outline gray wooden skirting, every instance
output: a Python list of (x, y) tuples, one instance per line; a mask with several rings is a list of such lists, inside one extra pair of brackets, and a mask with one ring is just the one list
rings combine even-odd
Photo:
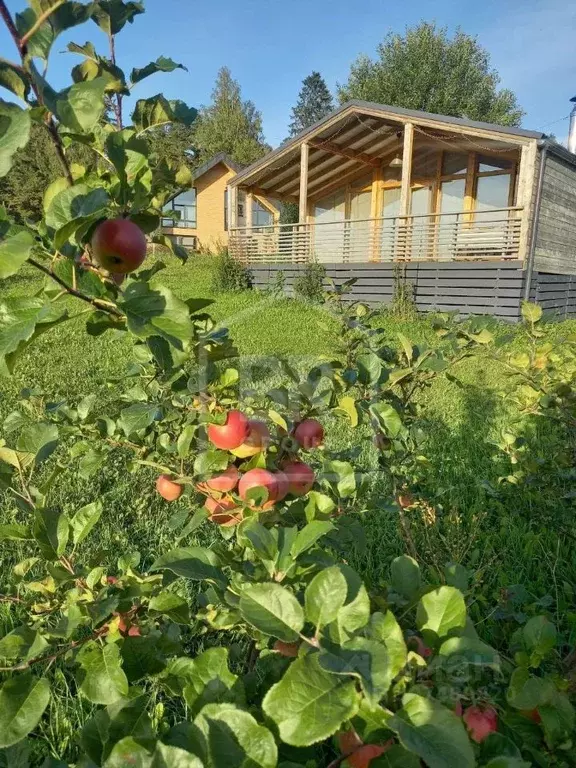
[[(412, 284), (416, 305), (420, 311), (448, 311), (459, 310), (462, 314), (472, 315), (487, 314), (512, 321), (519, 320), (524, 277), (521, 264), (503, 261), (491, 262), (407, 263), (403, 269), (404, 278)], [(390, 304), (394, 290), (394, 265), (370, 262), (357, 263), (338, 263), (324, 264), (328, 276), (339, 284), (352, 277), (358, 278), (349, 295), (352, 300), (363, 301), (374, 306)], [(250, 265), (255, 288), (266, 289), (276, 286), (279, 272), (283, 272), (286, 293), (291, 294), (294, 280), (306, 266), (299, 264), (269, 264)]]
[(536, 272), (532, 275), (531, 290), (531, 300), (537, 302), (547, 315), (554, 315), (560, 319), (576, 317), (576, 275), (567, 275)]

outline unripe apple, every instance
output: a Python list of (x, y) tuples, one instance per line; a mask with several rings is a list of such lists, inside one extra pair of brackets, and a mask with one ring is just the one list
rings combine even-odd
[(279, 491), (278, 482), (275, 475), (269, 470), (258, 468), (254, 468), (245, 473), (240, 479), (238, 486), (238, 493), (244, 502), (251, 503), (248, 496), (249, 491), (254, 488), (264, 488), (268, 494), (267, 502), (276, 500)]
[(182, 485), (171, 480), (169, 475), (164, 474), (159, 476), (156, 482), (156, 490), (164, 499), (171, 502), (179, 499), (183, 492), (183, 487)]
[(270, 433), (267, 426), (264, 422), (257, 420), (249, 420), (248, 425), (248, 433), (242, 444), (235, 448), (231, 449), (231, 453), (238, 458), (247, 458), (256, 454), (267, 448), (270, 442)]
[(295, 461), (288, 462), (282, 466), (283, 471), (287, 476), (289, 480), (289, 492), (296, 496), (302, 496), (308, 493), (314, 484), (315, 479), (315, 475), (312, 469), (306, 464), (302, 462)]
[(223, 498), (218, 500), (208, 497), (204, 505), (210, 514), (209, 519), (213, 522), (226, 527), (233, 526), (241, 522), (242, 516), (241, 511), (237, 506), (235, 501), (230, 498)]
[(299, 643), (290, 643), (278, 640), (274, 643), (273, 649), (281, 654), (282, 656), (294, 658), (298, 656), (299, 647)]
[(230, 450), (237, 447), (242, 444), (248, 432), (248, 419), (243, 413), (237, 410), (232, 410), (228, 412), (225, 423), (221, 425), (217, 424), (209, 424), (207, 430), (208, 439), (216, 447), (223, 450)]
[(317, 447), (323, 442), (324, 436), (324, 430), (321, 424), (315, 419), (305, 419), (296, 426), (293, 433), (295, 439), (303, 449), (310, 450)]
[(147, 247), (145, 235), (137, 225), (128, 219), (119, 218), (106, 220), (99, 224), (94, 232), (91, 242), (92, 250), (96, 262), (102, 267), (112, 273), (123, 274), (132, 272), (139, 268), (145, 259)]
[(470, 706), (464, 712), (463, 719), (468, 729), (471, 739), (479, 744), (489, 736), (489, 734), (497, 730), (498, 718), (496, 710), (492, 707), (481, 708), (476, 706)]
[(236, 486), (240, 477), (240, 474), (238, 470), (234, 465), (230, 465), (225, 471), (220, 474), (215, 476), (207, 481), (206, 484), (210, 489), (224, 493), (228, 493), (233, 490)]
[(274, 475), (276, 479), (278, 487), (278, 492), (276, 498), (277, 501), (280, 501), (286, 497), (290, 490), (290, 481), (288, 477), (285, 472), (281, 471), (276, 471)]

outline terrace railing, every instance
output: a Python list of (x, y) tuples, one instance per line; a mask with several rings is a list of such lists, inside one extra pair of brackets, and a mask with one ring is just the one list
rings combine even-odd
[(231, 229), (229, 246), (232, 256), (246, 263), (273, 262), (360, 262), (494, 260), (519, 259), (522, 208), (515, 207), (470, 212), (430, 214), (299, 224), (280, 224), (271, 226)]

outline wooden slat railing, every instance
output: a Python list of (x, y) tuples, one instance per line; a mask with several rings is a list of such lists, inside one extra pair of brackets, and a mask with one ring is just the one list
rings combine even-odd
[(230, 231), (229, 246), (232, 255), (245, 263), (280, 262), (297, 263), (313, 261), (331, 263), (340, 262), (391, 261), (440, 261), (517, 259), (522, 256), (519, 252), (522, 208), (515, 207), (474, 212), (465, 212), (450, 214), (429, 214), (304, 224), (281, 224), (268, 227), (236, 228)]

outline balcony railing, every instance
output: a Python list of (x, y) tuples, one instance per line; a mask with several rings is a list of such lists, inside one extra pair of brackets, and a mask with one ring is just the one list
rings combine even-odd
[(238, 228), (230, 231), (229, 246), (232, 255), (245, 263), (272, 262), (308, 262), (423, 261), (497, 260), (519, 258), (522, 207), (469, 212), (416, 215), (302, 224), (282, 224), (266, 227)]

